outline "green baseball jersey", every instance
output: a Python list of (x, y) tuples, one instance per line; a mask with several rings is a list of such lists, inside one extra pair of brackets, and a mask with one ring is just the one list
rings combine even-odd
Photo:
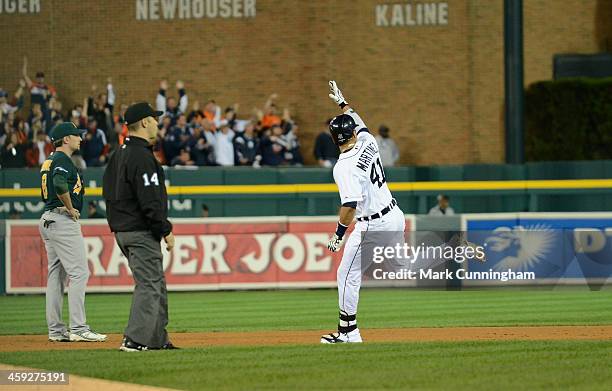
[(69, 156), (60, 151), (54, 151), (43, 164), (40, 171), (41, 177), (41, 194), (42, 198), (45, 203), (45, 211), (64, 206), (57, 195), (54, 184), (54, 177), (60, 175), (64, 177), (67, 184), (72, 204), (75, 209), (81, 211), (83, 204), (84, 191), (83, 178)]

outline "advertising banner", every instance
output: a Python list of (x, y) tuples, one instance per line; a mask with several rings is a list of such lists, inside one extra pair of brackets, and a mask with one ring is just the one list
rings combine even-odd
[[(330, 287), (336, 286), (336, 272), (342, 253), (331, 253), (326, 247), (329, 238), (336, 228), (337, 217), (323, 217), (216, 218), (202, 219), (173, 219), (176, 243), (172, 253), (167, 253), (162, 243), (166, 279), (169, 290), (199, 290)], [(37, 220), (7, 220), (5, 260), (6, 264), (6, 293), (41, 293), (46, 290), (47, 260), (43, 242), (40, 236)], [(133, 290), (133, 281), (127, 260), (120, 251), (105, 220), (87, 220), (82, 222), (82, 230), (85, 240), (87, 259), (91, 273), (88, 285), (88, 292), (120, 292)], [(406, 231), (411, 230), (414, 225), (414, 216), (407, 216)]]
[[(530, 273), (538, 283), (574, 283), (603, 284), (612, 274), (612, 213), (598, 213), (529, 213), (507, 214), (471, 214), (462, 215), (462, 230), (466, 231), (468, 240), (484, 247), (487, 261), (483, 263), (469, 263), (470, 272)], [(529, 279), (514, 279), (510, 278), (507, 283), (534, 283)], [(479, 281), (485, 284), (487, 279), (483, 278)], [(467, 283), (479, 283), (473, 279)]]

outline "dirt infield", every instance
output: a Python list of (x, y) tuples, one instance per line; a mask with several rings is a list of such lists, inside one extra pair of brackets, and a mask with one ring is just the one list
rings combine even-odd
[[(385, 342), (470, 341), (505, 340), (612, 340), (612, 326), (543, 326), (521, 327), (466, 327), (377, 329), (363, 330), (362, 335), (366, 342)], [(176, 333), (170, 335), (176, 346), (187, 348), (215, 346), (260, 346), (298, 344), (318, 344), (320, 335), (330, 331), (271, 331), (249, 332), (222, 332)], [(0, 336), (0, 351), (7, 352), (76, 349), (117, 349), (121, 341), (121, 335), (113, 334), (106, 343), (53, 343), (48, 341), (46, 336), (34, 335)]]
[[(612, 340), (612, 325), (605, 326), (543, 326), (521, 327), (466, 327), (377, 329), (363, 330), (362, 334), (366, 343), (385, 342), (422, 342), (433, 341), (446, 342), (506, 340)], [(176, 345), (185, 348), (220, 346), (265, 346), (299, 344), (318, 344), (320, 335), (326, 331), (278, 331), (175, 333), (170, 336)], [(0, 352), (62, 350), (85, 349), (116, 350), (121, 342), (121, 335), (113, 334), (106, 343), (53, 343), (48, 341), (46, 336), (34, 335), (0, 336)], [(54, 386), (54, 389), (69, 391), (110, 390), (133, 391), (162, 391), (167, 389), (104, 380), (71, 375), (69, 386)], [(24, 390), (39, 390), (41, 386), (18, 386), (18, 388), (6, 388)], [(17, 369), (19, 368), (0, 363), (0, 369)]]

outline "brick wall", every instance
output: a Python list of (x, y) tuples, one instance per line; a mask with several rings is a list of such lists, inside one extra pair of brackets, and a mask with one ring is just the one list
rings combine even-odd
[[(48, 82), (56, 87), (66, 108), (88, 95), (92, 82), (102, 87), (107, 76), (113, 76), (119, 103), (147, 99), (153, 103), (159, 79), (166, 76), (172, 84), (178, 78), (185, 80), (191, 102), (214, 97), (223, 107), (239, 101), (243, 114), (262, 104), (270, 93), (278, 92), (280, 107), (290, 107), (301, 125), (303, 151), (307, 160), (312, 162), (312, 144), (317, 133), (323, 129), (323, 121), (338, 112), (327, 96), (327, 79), (336, 78), (349, 100), (373, 130), (385, 122), (400, 146), (402, 164), (431, 164), (501, 162), (504, 158), (503, 109), (503, 9), (501, 0), (449, 0), (447, 23), (433, 26), (376, 26), (376, 6), (380, 5), (409, 4), (415, 12), (418, 4), (431, 2), (351, 0), (325, 1), (256, 0), (256, 17), (185, 19), (136, 20), (136, 0), (99, 1), (40, 0), (40, 12), (33, 14), (7, 13), (5, 8), (0, 11), (0, 28), (5, 38), (0, 49), (0, 86), (12, 90), (20, 73), (23, 55), (29, 56), (31, 78), (38, 69), (46, 73)], [(525, 84), (552, 77), (552, 54), (562, 52), (590, 53), (601, 49), (610, 28), (605, 27), (611, 9), (597, 0), (524, 0), (525, 36)], [(251, 0), (238, 0), (243, 5)]]

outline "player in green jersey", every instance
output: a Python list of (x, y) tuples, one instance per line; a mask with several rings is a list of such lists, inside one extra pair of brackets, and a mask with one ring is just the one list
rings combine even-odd
[[(94, 342), (101, 342), (106, 340), (108, 336), (92, 331), (86, 323), (85, 306), (85, 292), (89, 276), (89, 271), (84, 241), (79, 220), (83, 203), (84, 189), (82, 176), (71, 160), (72, 154), (80, 148), (82, 130), (78, 129), (72, 122), (64, 122), (54, 127), (51, 132), (51, 138), (56, 149), (43, 164), (41, 168), (41, 196), (46, 205), (39, 224), (39, 230), (45, 244), (48, 261), (48, 275), (46, 295), (46, 315), (50, 341), (59, 342), (77, 341)], [(62, 319), (64, 284), (67, 276), (69, 280), (68, 294), (70, 317), (70, 328), (68, 331)]]

